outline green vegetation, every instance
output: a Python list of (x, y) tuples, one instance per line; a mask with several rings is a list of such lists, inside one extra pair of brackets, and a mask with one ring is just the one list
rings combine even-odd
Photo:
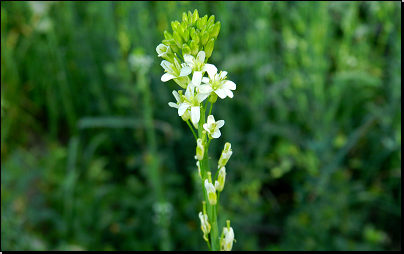
[[(207, 250), (197, 214), (202, 210), (200, 182), (195, 161), (195, 141), (187, 125), (166, 102), (173, 101), (172, 90), (179, 86), (173, 81), (161, 82), (162, 71), (156, 49), (171, 21), (179, 19), (182, 13), (198, 9), (200, 15), (214, 15), (221, 23), (220, 33), (209, 61), (229, 73), (229, 79), (237, 84), (234, 98), (224, 100), (212, 113), (219, 119), (226, 119), (226, 131), (222, 132), (223, 140), (231, 140), (233, 154), (229, 163), (226, 190), (220, 197), (220, 218), (231, 220), (237, 242), (232, 250), (401, 250), (401, 3), (395, 2), (5, 2), (1, 4), (1, 250)], [(211, 143), (208, 151), (214, 162), (218, 160), (224, 145)], [(227, 224), (219, 219), (218, 225)]]

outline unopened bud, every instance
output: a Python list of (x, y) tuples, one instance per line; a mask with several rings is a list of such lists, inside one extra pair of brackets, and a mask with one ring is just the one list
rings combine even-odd
[(175, 43), (178, 47), (179, 48), (181, 48), (183, 43), (182, 37), (180, 35), (177, 31), (174, 31), (173, 34), (174, 41)]
[(206, 31), (204, 32), (203, 33), (201, 37), (201, 42), (204, 47), (208, 41), (209, 37), (208, 33)]
[(195, 56), (198, 54), (199, 50), (198, 44), (197, 44), (193, 39), (190, 43), (191, 54)]
[(209, 58), (212, 54), (214, 46), (214, 38), (211, 38), (207, 43), (205, 47), (204, 46), (205, 56), (207, 58)]
[(204, 147), (202, 143), (202, 139), (199, 138), (197, 141), (196, 154), (198, 160), (202, 160), (204, 156)]
[(212, 37), (216, 38), (218, 35), (220, 31), (221, 25), (220, 21), (218, 21), (213, 27), (212, 34), (211, 32), (210, 37)]
[(187, 55), (191, 54), (191, 50), (189, 46), (188, 45), (184, 43), (182, 46), (182, 54), (183, 56), (187, 54)]

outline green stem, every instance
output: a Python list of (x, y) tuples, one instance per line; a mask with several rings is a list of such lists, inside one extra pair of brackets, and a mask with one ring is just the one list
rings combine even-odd
[(189, 121), (188, 119), (187, 121), (186, 121), (193, 134), (195, 138), (196, 141), (198, 138), (194, 130)]
[(213, 106), (214, 103), (210, 103), (210, 107), (209, 114), (207, 115), (211, 115), (211, 113)]
[[(207, 212), (210, 224), (211, 224), (210, 238), (211, 240), (211, 251), (220, 251), (219, 238), (218, 227), (215, 206), (210, 204), (207, 195), (206, 189), (204, 185), (204, 181), (209, 177), (207, 173), (211, 171), (210, 170), (208, 156), (208, 148), (210, 141), (210, 139), (205, 147), (204, 157), (200, 162), (201, 173), (202, 177), (202, 189), (204, 194), (204, 198), (207, 206)], [(203, 138), (203, 131), (203, 125), (205, 122), (205, 115), (207, 103), (201, 107), (200, 118), (198, 125), (198, 137)]]
[(209, 241), (206, 241), (208, 246), (209, 250), (212, 251)]

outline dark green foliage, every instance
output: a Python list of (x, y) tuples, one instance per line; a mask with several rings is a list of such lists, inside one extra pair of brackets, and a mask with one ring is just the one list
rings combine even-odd
[[(401, 250), (401, 6), (399, 2), (71, 2), (35, 3), (2, 1), (1, 10), (1, 250), (207, 250), (202, 235), (198, 213), (202, 210), (200, 184), (194, 159), (195, 143), (191, 132), (168, 102), (175, 100), (170, 91), (179, 87), (172, 81), (164, 83), (159, 79), (163, 73), (155, 48), (164, 38), (164, 30), (171, 30), (171, 21), (182, 19), (182, 13), (198, 9), (200, 17), (215, 15), (215, 22), (220, 21), (221, 27), (209, 62), (228, 72), (228, 79), (238, 84), (233, 99), (218, 100), (213, 113), (217, 119), (226, 119), (221, 138), (209, 144), (214, 168), (226, 141), (231, 142), (233, 154), (227, 166), (226, 185), (220, 197), (219, 225), (225, 226), (225, 219), (230, 219), (236, 236), (233, 250)], [(164, 236), (163, 222), (159, 223), (154, 207), (157, 201), (171, 203), (172, 209), (167, 212), (169, 237)], [(131, 65), (132, 55), (154, 59), (150, 69), (144, 70)], [(149, 136), (154, 125), (155, 140)], [(153, 172), (152, 167), (158, 168), (159, 174)], [(150, 95), (150, 107), (145, 91)]]

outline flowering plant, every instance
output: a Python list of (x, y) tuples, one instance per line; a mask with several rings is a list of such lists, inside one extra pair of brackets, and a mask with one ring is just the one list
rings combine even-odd
[[(232, 154), (231, 144), (227, 142), (218, 162), (218, 166), (213, 181), (209, 163), (208, 149), (211, 140), (221, 137), (220, 128), (226, 124), (224, 120), (215, 121), (215, 117), (211, 114), (213, 106), (216, 102), (218, 97), (222, 99), (228, 97), (233, 98), (233, 92), (236, 88), (236, 84), (227, 79), (227, 71), (219, 71), (214, 65), (207, 62), (213, 51), (214, 45), (220, 30), (221, 25), (219, 21), (215, 23), (215, 15), (200, 18), (197, 9), (193, 13), (189, 12), (182, 15), (182, 22), (172, 21), (171, 25), (173, 32), (164, 31), (164, 40), (156, 48), (158, 56), (164, 59), (161, 64), (165, 72), (160, 79), (164, 82), (174, 80), (182, 89), (172, 92), (177, 102), (168, 102), (169, 106), (177, 109), (179, 115), (187, 123), (195, 138), (196, 144), (196, 163), (200, 177), (204, 198), (202, 210), (199, 214), (203, 236), (210, 250), (231, 250), (234, 239), (234, 232), (227, 219), (227, 227), (224, 227), (220, 238), (217, 220), (218, 205), (220, 194), (224, 188), (226, 173), (225, 166)], [(207, 118), (205, 118), (208, 107), (209, 102), (209, 110)]]

